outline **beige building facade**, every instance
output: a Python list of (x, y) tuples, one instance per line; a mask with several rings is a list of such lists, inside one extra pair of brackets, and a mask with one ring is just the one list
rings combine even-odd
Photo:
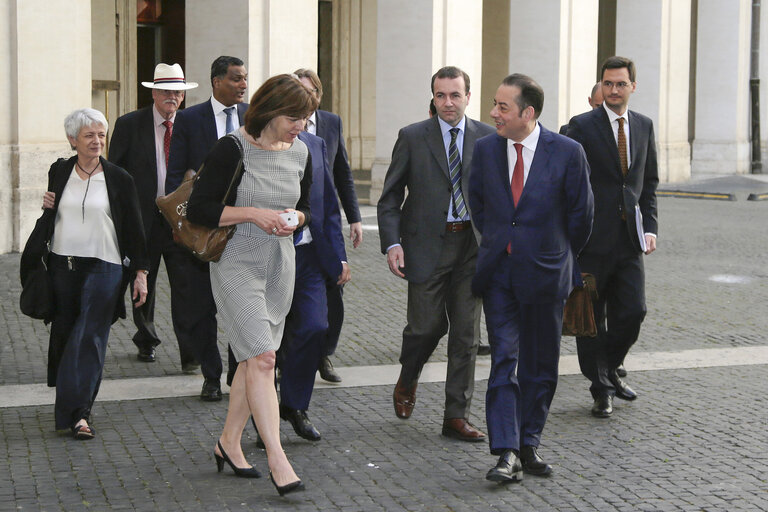
[[(675, 182), (704, 176), (750, 173), (750, 41), (753, 9), (751, 0), (423, 0), (0, 0), (0, 108), (7, 113), (0, 121), (0, 254), (21, 250), (39, 212), (51, 162), (72, 154), (64, 136), (63, 118), (74, 109), (89, 105), (104, 112), (109, 121), (146, 104), (139, 82), (152, 79), (151, 70), (158, 61), (182, 63), (188, 80), (201, 84), (187, 93), (186, 106), (208, 100), (210, 62), (220, 54), (241, 57), (249, 70), (249, 95), (269, 76), (301, 67), (317, 68), (326, 89), (322, 107), (342, 116), (351, 166), (358, 174), (360, 201), (376, 204), (399, 128), (427, 117), (432, 72), (445, 65), (458, 65), (472, 77), (468, 116), (488, 122), (495, 89), (502, 78), (513, 71), (529, 74), (542, 84), (546, 95), (541, 123), (554, 130), (588, 108), (586, 98), (596, 79), (600, 60), (614, 53), (632, 58), (638, 66), (637, 88), (630, 107), (651, 117), (655, 124), (662, 182)], [(760, 59), (762, 148), (765, 161), (768, 135), (768, 8), (761, 11)]]

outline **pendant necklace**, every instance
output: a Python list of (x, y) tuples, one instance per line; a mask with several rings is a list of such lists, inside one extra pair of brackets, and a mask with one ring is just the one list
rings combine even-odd
[(100, 165), (100, 160), (96, 165), (90, 172), (86, 171), (79, 163), (80, 162), (76, 161), (76, 166), (84, 173), (88, 176), (87, 184), (86, 189), (81, 206), (82, 214), (82, 221), (84, 224), (84, 206), (87, 195), (89, 189), (90, 181), (91, 176)]

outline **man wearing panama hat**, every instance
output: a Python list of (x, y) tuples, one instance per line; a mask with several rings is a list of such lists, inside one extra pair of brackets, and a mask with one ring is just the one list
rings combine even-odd
[[(138, 348), (138, 360), (145, 362), (155, 362), (155, 347), (161, 343), (154, 326), (155, 285), (161, 257), (164, 259), (171, 287), (171, 305), (172, 321), (179, 345), (182, 368), (186, 372), (194, 371), (198, 367), (201, 356), (197, 341), (194, 336), (195, 318), (185, 303), (192, 285), (186, 274), (191, 256), (174, 243), (170, 229), (155, 204), (155, 199), (164, 193), (170, 142), (177, 111), (184, 99), (185, 91), (197, 87), (197, 83), (186, 81), (181, 65), (160, 63), (155, 68), (153, 82), (142, 82), (143, 86), (152, 89), (153, 104), (119, 117), (115, 123), (109, 150), (109, 160), (125, 169), (132, 175), (138, 191), (141, 210), (150, 259), (147, 300), (143, 306), (134, 310), (133, 317), (137, 330), (132, 340)], [(218, 374), (215, 360), (209, 368), (204, 368), (204, 373), (212, 373), (211, 377), (219, 379), (221, 371), (220, 356), (218, 360)], [(212, 395), (206, 399), (217, 398)]]

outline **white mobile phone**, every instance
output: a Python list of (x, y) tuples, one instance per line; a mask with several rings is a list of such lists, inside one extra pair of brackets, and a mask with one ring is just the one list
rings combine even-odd
[(288, 212), (283, 212), (278, 215), (285, 221), (288, 226), (297, 226), (299, 222), (298, 221), (298, 216), (296, 211), (292, 211)]

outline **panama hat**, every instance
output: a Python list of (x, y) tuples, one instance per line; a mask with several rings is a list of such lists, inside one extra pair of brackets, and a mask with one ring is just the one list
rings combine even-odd
[(186, 90), (198, 87), (198, 83), (185, 81), (183, 70), (179, 64), (168, 65), (164, 63), (160, 63), (155, 67), (154, 74), (154, 82), (142, 82), (143, 87), (166, 90)]

